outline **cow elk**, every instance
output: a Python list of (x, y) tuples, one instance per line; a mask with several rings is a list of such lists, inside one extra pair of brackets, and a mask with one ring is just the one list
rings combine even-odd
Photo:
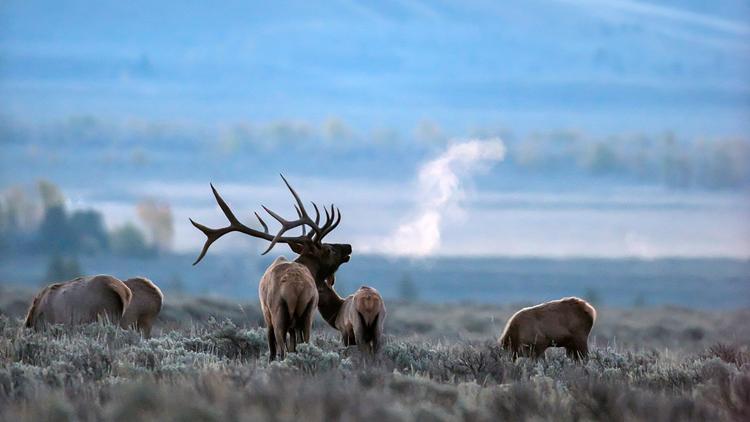
[(150, 338), (153, 324), (161, 309), (163, 300), (163, 295), (161, 291), (151, 280), (140, 277), (134, 277), (123, 282), (129, 288), (132, 293), (132, 298), (129, 305), (126, 309), (121, 322), (123, 328), (131, 328), (139, 330), (145, 338)]
[(575, 297), (569, 297), (522, 309), (514, 314), (507, 323), (499, 341), (503, 348), (512, 352), (514, 359), (519, 356), (530, 356), (536, 358), (543, 356), (546, 349), (550, 347), (564, 347), (569, 357), (577, 360), (588, 355), (588, 337), (596, 318), (596, 311), (590, 304), (583, 300)]
[(325, 298), (325, 312), (321, 307), (321, 313), (329, 314), (328, 322), (341, 333), (342, 341), (345, 346), (357, 345), (361, 352), (373, 354), (377, 353), (382, 343), (382, 338), (386, 316), (386, 310), (384, 302), (378, 291), (372, 287), (362, 286), (352, 294), (344, 298), (339, 297), (333, 288), (335, 278), (331, 275), (323, 289), (325, 293), (320, 294), (321, 298)]
[[(211, 244), (227, 233), (238, 232), (270, 242), (263, 254), (267, 253), (278, 243), (286, 243), (298, 256), (293, 262), (281, 257), (276, 259), (266, 271), (259, 284), (259, 295), (263, 314), (267, 329), (269, 348), (269, 360), (275, 359), (277, 352), (283, 360), (287, 350), (295, 352), (297, 342), (309, 342), (315, 307), (319, 305), (319, 289), (326, 279), (334, 274), (340, 265), (349, 261), (352, 250), (349, 244), (328, 244), (321, 241), (340, 224), (341, 212), (331, 204), (330, 211), (324, 207), (326, 221), (320, 226), (321, 216), (317, 205), (313, 203), (315, 218), (310, 217), (299, 196), (283, 176), (283, 180), (296, 202), (297, 219), (287, 220), (263, 205), (264, 210), (281, 224), (281, 229), (274, 235), (269, 233), (268, 226), (259, 215), (254, 213), (264, 231), (250, 228), (239, 221), (215, 188), (211, 186), (215, 198), (230, 224), (226, 227), (213, 229), (190, 220), (194, 226), (205, 234), (207, 238), (202, 250), (194, 265), (201, 261)], [(300, 227), (303, 233), (299, 236), (284, 236), (288, 231)], [(290, 333), (289, 343), (285, 342)]]
[(46, 287), (35, 296), (28, 310), (24, 325), (30, 328), (39, 329), (48, 324), (61, 324), (70, 325), (90, 323), (103, 319), (119, 324), (131, 301), (132, 295), (131, 290), (121, 281), (114, 277), (106, 275), (96, 275), (98, 276), (80, 277), (66, 282), (53, 284)]

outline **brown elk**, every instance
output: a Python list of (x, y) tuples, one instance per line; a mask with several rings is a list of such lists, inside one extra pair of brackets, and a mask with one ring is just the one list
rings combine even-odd
[(331, 314), (331, 320), (325, 319), (341, 333), (343, 342), (345, 346), (357, 345), (362, 352), (374, 354), (378, 352), (381, 344), (386, 316), (386, 310), (384, 302), (378, 291), (372, 287), (362, 286), (352, 294), (342, 299), (333, 289), (335, 278), (331, 276), (324, 287), (325, 293), (321, 293), (321, 298), (326, 297), (325, 305), (320, 305), (321, 314)]
[(590, 304), (583, 300), (575, 297), (569, 297), (522, 309), (514, 314), (507, 323), (499, 341), (502, 347), (512, 352), (514, 359), (518, 356), (530, 356), (536, 358), (543, 356), (545, 351), (549, 347), (565, 347), (567, 355), (574, 359), (579, 359), (588, 355), (588, 337), (596, 318), (596, 311)]
[(95, 322), (102, 318), (114, 323), (119, 323), (131, 301), (132, 294), (129, 288), (121, 281), (114, 277), (106, 275), (96, 275), (98, 276), (80, 277), (66, 282), (53, 284), (46, 287), (35, 296), (27, 313), (24, 326), (37, 329), (46, 324), (62, 324), (71, 325)]
[(122, 317), (121, 324), (122, 328), (133, 328), (139, 330), (146, 338), (150, 337), (153, 324), (162, 307), (163, 295), (161, 291), (151, 280), (141, 277), (135, 277), (124, 281), (124, 284), (129, 288), (132, 293), (132, 298)]
[[(321, 216), (317, 205), (312, 203), (316, 214), (315, 219), (310, 217), (299, 196), (282, 175), (282, 179), (296, 201), (295, 208), (298, 216), (297, 220), (286, 220), (263, 205), (264, 210), (281, 224), (281, 228), (276, 235), (270, 234), (267, 225), (259, 215), (254, 213), (264, 231), (250, 228), (239, 221), (215, 188), (211, 185), (216, 200), (229, 222), (227, 227), (212, 229), (191, 220), (192, 224), (206, 235), (207, 239), (201, 252), (194, 265), (204, 257), (210, 245), (222, 236), (231, 232), (238, 232), (269, 241), (269, 246), (262, 254), (268, 253), (277, 243), (285, 243), (299, 256), (293, 261), (288, 261), (282, 257), (276, 259), (266, 271), (259, 284), (259, 293), (262, 311), (266, 322), (269, 347), (269, 360), (273, 360), (278, 352), (282, 360), (285, 356), (286, 350), (295, 351), (297, 341), (305, 342), (309, 341), (315, 307), (319, 305), (319, 290), (321, 285), (325, 285), (325, 280), (336, 272), (340, 265), (349, 261), (352, 250), (349, 244), (330, 244), (321, 242), (325, 236), (335, 229), (341, 221), (341, 212), (331, 204), (330, 211), (324, 207), (326, 221), (320, 226)], [(285, 236), (285, 232), (299, 227), (303, 230), (301, 236)], [(290, 334), (289, 344), (286, 343), (287, 334)], [(306, 226), (311, 230), (306, 232)]]

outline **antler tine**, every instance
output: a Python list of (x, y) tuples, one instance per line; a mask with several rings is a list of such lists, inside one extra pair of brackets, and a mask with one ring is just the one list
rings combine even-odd
[(264, 232), (270, 234), (268, 230), (268, 226), (267, 225), (262, 219), (257, 212), (254, 212), (254, 214), (264, 229)]
[(327, 210), (326, 209), (326, 214), (327, 218), (326, 222), (322, 228), (322, 232), (328, 229), (333, 222), (336, 216), (334, 209), (334, 204), (331, 204), (330, 210), (330, 218), (328, 218), (329, 214)]
[(218, 238), (231, 231), (233, 226), (242, 225), (225, 202), (211, 182), (210, 184), (213, 194), (218, 204), (231, 224), (229, 227), (221, 229), (212, 229), (190, 219), (190, 222), (197, 228), (206, 235), (207, 238), (200, 254), (193, 264), (194, 265), (198, 264), (206, 254), (211, 244), (215, 242)]
[[(295, 205), (295, 209), (300, 219), (304, 218), (303, 217), (301, 212), (299, 208)], [(306, 229), (304, 223), (301, 227), (302, 231), (302, 235), (305, 236), (306, 234)]]
[(214, 196), (219, 206), (222, 210), (230, 224), (229, 226), (217, 229), (213, 229), (196, 222), (190, 218), (190, 220), (193, 225), (206, 235), (207, 238), (200, 254), (193, 264), (194, 265), (201, 261), (206, 254), (211, 244), (217, 240), (223, 235), (233, 231), (238, 231), (255, 236), (259, 234), (262, 238), (264, 234), (250, 228), (240, 223), (234, 214), (213, 185), (214, 184), (210, 184)]
[(317, 206), (314, 202), (311, 201), (311, 205), (312, 204), (316, 214), (315, 221), (315, 225), (313, 229), (311, 229), (307, 235), (308, 239), (313, 240), (314, 236), (319, 232), (314, 229), (317, 228), (320, 221), (320, 214), (319, 210)]
[(210, 186), (217, 202), (220, 207), (229, 221), (231, 225), (242, 225), (233, 213), (221, 196), (211, 182)]
[(319, 210), (317, 206), (314, 202), (310, 201), (313, 206), (316, 213), (316, 216), (315, 221), (316, 225), (319, 224), (320, 219), (320, 215)]
[(333, 204), (331, 204), (331, 213), (329, 214), (327, 209), (326, 212), (326, 222), (323, 226), (320, 231), (322, 232), (326, 230), (329, 227), (331, 227), (331, 223), (333, 223), (333, 219), (336, 218), (336, 214), (333, 211)]
[[(281, 224), (281, 229), (273, 238), (269, 246), (262, 254), (263, 256), (267, 253), (277, 244), (279, 240), (283, 239), (283, 234), (292, 229), (312, 223), (309, 217), (303, 216), (300, 220), (294, 221), (288, 221), (262, 204), (262, 208)], [(307, 236), (302, 236), (296, 239), (307, 239)], [(314, 230), (318, 231), (317, 227), (313, 227)]]
[(297, 203), (297, 205), (301, 211), (304, 217), (310, 218), (309, 217), (304, 206), (302, 201), (299, 196), (284, 177), (283, 174), (279, 174), (284, 182), (292, 194), (295, 199)]
[(335, 217), (336, 216), (334, 204), (331, 204), (331, 220), (333, 223), (333, 220)]
[(201, 251), (201, 252), (193, 264), (194, 265), (198, 264), (206, 254), (211, 244), (224, 234), (226, 234), (219, 229), (212, 229), (205, 226), (190, 219), (189, 219), (192, 224), (202, 232), (206, 235), (207, 238)]
[(338, 216), (336, 221), (329, 229), (327, 233), (335, 229), (339, 224), (341, 220), (341, 213), (339, 209), (337, 207), (336, 210)]
[(330, 207), (330, 213), (327, 207), (323, 207), (326, 215), (326, 222), (321, 228), (320, 232), (316, 235), (316, 241), (320, 241), (337, 226), (340, 221), (340, 215), (337, 216), (338, 209), (332, 204)]
[(281, 173), (280, 175), (285, 184), (292, 194), (296, 202), (296, 208), (298, 208), (300, 212), (300, 220), (298, 220), (301, 224), (305, 224), (309, 226), (316, 234), (320, 232), (319, 221), (320, 214), (316, 204), (312, 203), (314, 207), (316, 212), (316, 217), (314, 222), (307, 212), (300, 197), (297, 193), (292, 187), (284, 176)]
[(282, 234), (286, 232), (289, 228), (282, 228), (282, 229), (271, 241), (271, 242), (268, 247), (261, 255), (264, 255), (268, 253), (278, 242), (282, 237)]
[(331, 225), (329, 227), (325, 227), (322, 231), (321, 235), (319, 236), (318, 240), (322, 240), (325, 236), (336, 228), (339, 224), (341, 220), (341, 213), (339, 209), (335, 207), (335, 213), (334, 210), (333, 204), (331, 207), (332, 211), (332, 215), (336, 216), (335, 222)]
[(279, 215), (265, 206), (266, 205), (261, 205), (262, 208), (270, 215), (275, 219), (283, 226), (287, 225), (290, 223), (289, 222)]
[(329, 212), (326, 206), (324, 204), (323, 209), (325, 214), (326, 220), (325, 222), (319, 229), (315, 234), (315, 241), (319, 241), (322, 239), (322, 235), (325, 230), (329, 227), (332, 221), (332, 216)]

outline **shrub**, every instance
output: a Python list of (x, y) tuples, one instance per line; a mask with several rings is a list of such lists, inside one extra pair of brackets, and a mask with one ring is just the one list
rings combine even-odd
[(748, 420), (750, 413), (750, 383), (746, 347), (716, 345), (697, 353), (653, 350), (625, 350), (615, 347), (592, 348), (589, 359), (581, 363), (570, 360), (561, 349), (551, 350), (541, 361), (521, 358), (514, 360), (492, 340), (480, 341), (390, 336), (376, 359), (363, 359), (356, 347), (345, 348), (332, 332), (315, 333), (310, 344), (302, 344), (282, 362), (267, 363), (265, 329), (240, 325), (237, 320), (202, 319), (188, 324), (176, 322), (174, 329), (150, 339), (106, 323), (72, 327), (54, 326), (38, 332), (22, 328), (19, 320), (0, 316), (0, 420), (242, 420), (298, 420), (315, 421), (372, 419), (385, 421), (494, 420)]

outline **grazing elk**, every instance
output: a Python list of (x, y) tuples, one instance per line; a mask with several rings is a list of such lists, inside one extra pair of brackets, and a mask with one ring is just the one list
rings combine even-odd
[(35, 296), (27, 313), (24, 325), (30, 328), (38, 329), (47, 324), (63, 324), (70, 325), (96, 322), (100, 317), (115, 323), (119, 323), (131, 301), (132, 294), (129, 288), (121, 281), (114, 277), (106, 275), (96, 275), (98, 276), (80, 277), (66, 282), (53, 284), (46, 287)]
[[(296, 201), (295, 207), (299, 219), (288, 221), (263, 205), (264, 210), (282, 225), (280, 231), (274, 235), (270, 234), (267, 225), (259, 215), (254, 213), (264, 231), (250, 228), (239, 221), (214, 187), (210, 185), (216, 200), (229, 222), (229, 226), (216, 229), (209, 228), (192, 220), (192, 224), (206, 235), (207, 239), (201, 252), (194, 265), (204, 257), (211, 244), (225, 234), (232, 232), (238, 232), (269, 241), (269, 246), (262, 254), (268, 253), (277, 243), (285, 243), (299, 256), (293, 261), (289, 261), (282, 257), (276, 259), (266, 271), (259, 284), (259, 293), (262, 310), (267, 327), (269, 350), (269, 360), (273, 360), (278, 352), (282, 360), (285, 356), (286, 350), (295, 351), (297, 342), (309, 342), (315, 306), (319, 306), (319, 290), (321, 285), (325, 285), (325, 280), (336, 272), (340, 265), (349, 261), (352, 250), (349, 244), (330, 244), (321, 242), (325, 236), (337, 227), (341, 219), (341, 212), (331, 204), (330, 211), (324, 207), (326, 222), (320, 226), (320, 213), (316, 204), (312, 203), (316, 215), (314, 220), (309, 216), (299, 196), (282, 175), (282, 179)], [(285, 232), (298, 227), (302, 228), (302, 236), (285, 236)], [(285, 341), (288, 333), (291, 334), (288, 346)], [(311, 228), (308, 234), (304, 228)]]
[(161, 291), (151, 280), (140, 277), (134, 277), (123, 282), (129, 288), (132, 293), (132, 298), (129, 305), (126, 309), (121, 321), (121, 326), (126, 329), (131, 328), (139, 330), (145, 338), (150, 338), (153, 324), (161, 309), (163, 300), (163, 295)]
[[(336, 279), (331, 275), (324, 286), (325, 293), (320, 293), (321, 298), (326, 297), (327, 301), (325, 313), (331, 315), (331, 320), (325, 319), (341, 333), (344, 346), (357, 345), (362, 352), (374, 354), (378, 352), (381, 343), (386, 315), (386, 310), (384, 302), (378, 291), (372, 287), (362, 286), (352, 294), (343, 299), (332, 289)], [(325, 312), (321, 309), (321, 315)]]
[(512, 352), (514, 359), (519, 355), (537, 358), (544, 355), (545, 350), (549, 347), (564, 347), (568, 356), (576, 360), (588, 356), (588, 337), (596, 318), (596, 311), (590, 304), (583, 300), (575, 297), (569, 297), (522, 309), (514, 314), (507, 323), (499, 341), (502, 347)]

